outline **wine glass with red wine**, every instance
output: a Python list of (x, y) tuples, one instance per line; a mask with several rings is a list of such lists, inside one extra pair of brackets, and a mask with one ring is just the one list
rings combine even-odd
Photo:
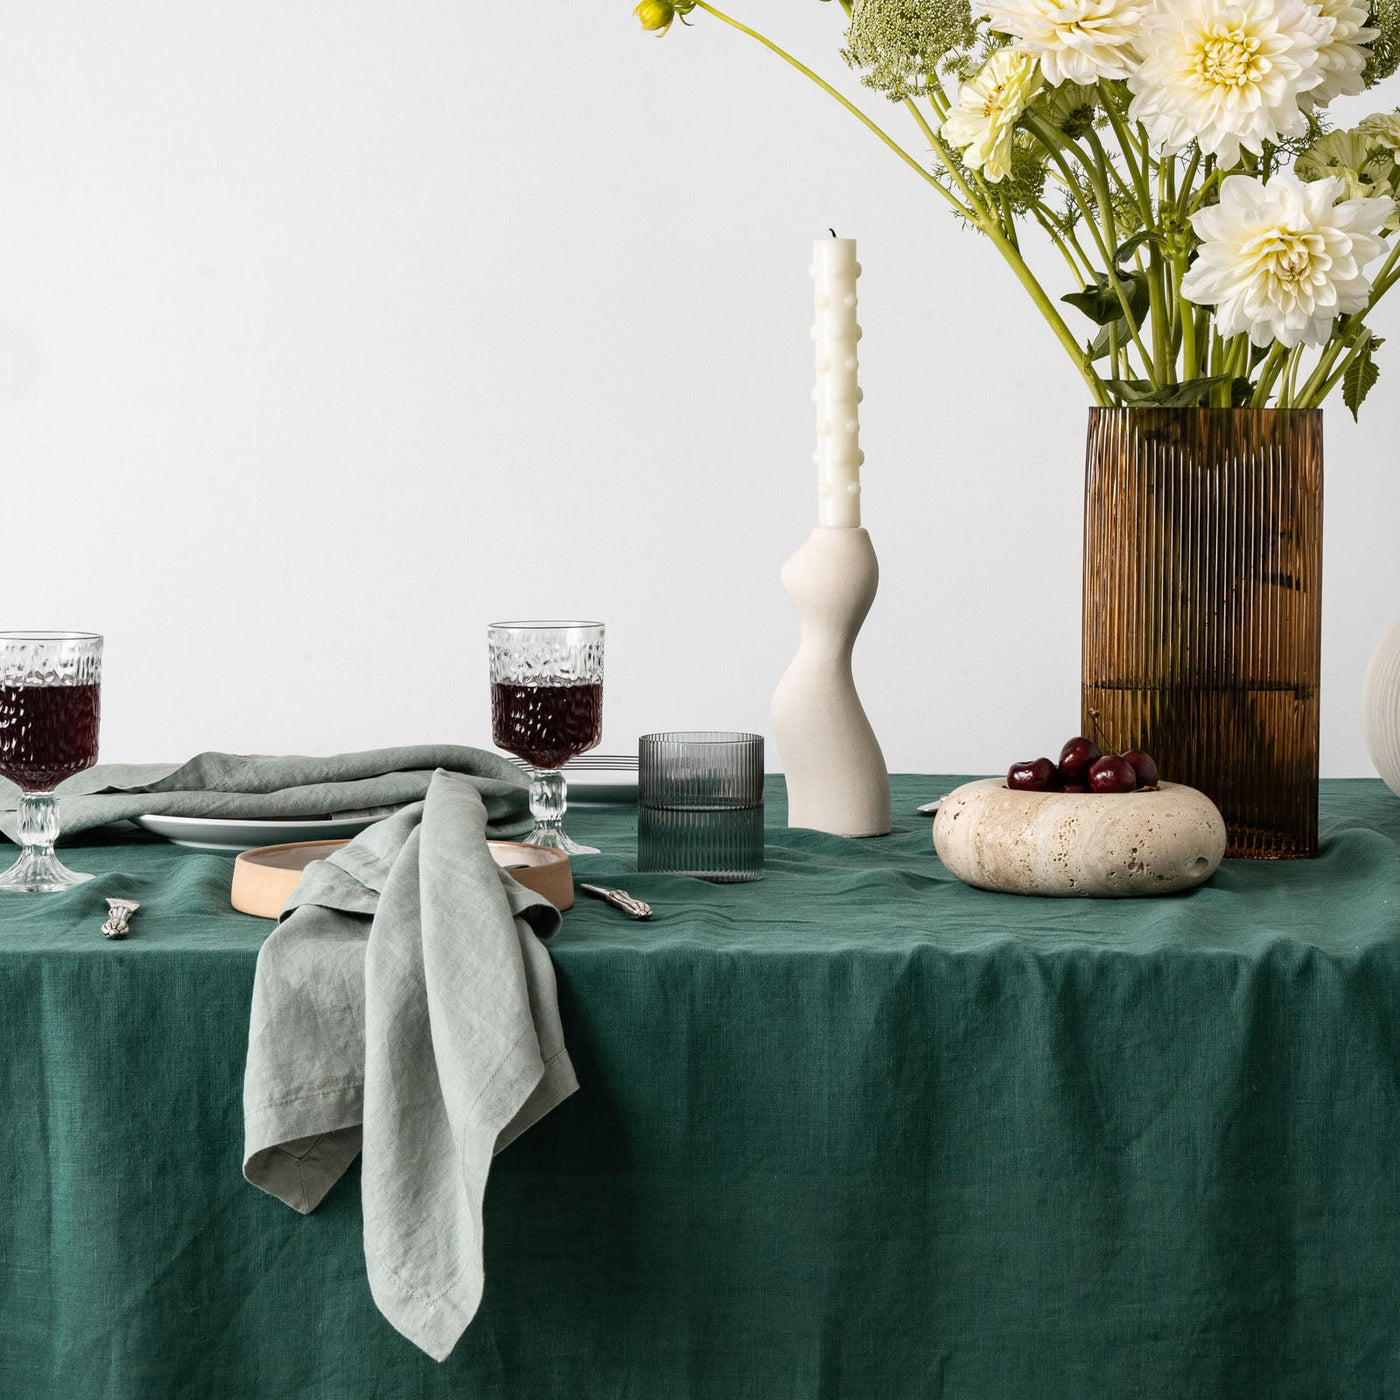
[(58, 811), (53, 789), (59, 782), (93, 765), (97, 759), (100, 710), (100, 680), (103, 638), (97, 634), (73, 632), (0, 632), (0, 774), (20, 787), (17, 817), (21, 854), (16, 864), (0, 876), (0, 891), (57, 892), (94, 878), (67, 869), (53, 853), (58, 831)]
[(573, 841), (561, 828), (567, 800), (567, 785), (559, 769), (567, 760), (595, 747), (601, 738), (604, 627), (601, 623), (561, 621), (524, 621), (492, 624), (488, 629), (492, 700), (493, 743), (524, 760), (532, 766), (530, 803), (536, 826), (524, 843), (576, 854), (594, 854), (598, 850)]

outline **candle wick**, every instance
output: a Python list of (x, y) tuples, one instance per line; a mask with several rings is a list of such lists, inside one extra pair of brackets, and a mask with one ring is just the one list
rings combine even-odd
[(832, 228), (829, 228), (829, 231), (833, 239), (837, 237), (836, 231)]

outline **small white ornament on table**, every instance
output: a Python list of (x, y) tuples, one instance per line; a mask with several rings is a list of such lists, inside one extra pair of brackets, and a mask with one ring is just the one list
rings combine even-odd
[(851, 660), (855, 639), (874, 599), (878, 583), (878, 563), (867, 532), (861, 527), (858, 358), (856, 278), (861, 274), (853, 240), (834, 237), (816, 242), (811, 273), (816, 285), (814, 327), (817, 427), (818, 526), (782, 569), (781, 580), (798, 614), (802, 632), (798, 653), (780, 681), (773, 699), (774, 734), (785, 768), (790, 825), (845, 836), (885, 835), (891, 823), (889, 778), (881, 750), (855, 688)]
[(1393, 792), (1400, 794), (1400, 623), (1395, 623), (1381, 640), (1369, 663), (1365, 677), (1362, 703), (1365, 741), (1371, 758), (1379, 774)]

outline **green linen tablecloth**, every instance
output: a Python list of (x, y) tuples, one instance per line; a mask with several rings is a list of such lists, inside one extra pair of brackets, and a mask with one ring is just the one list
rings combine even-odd
[[(60, 897), (0, 896), (0, 1396), (15, 1400), (530, 1397), (540, 1400), (1193, 1400), (1366, 1400), (1400, 1395), (1400, 802), (1375, 781), (1323, 784), (1321, 857), (1309, 863), (1225, 864), (1207, 888), (1154, 902), (1039, 901), (973, 892), (952, 880), (931, 853), (929, 823), (911, 810), (956, 780), (897, 778), (892, 836), (863, 843), (785, 829), (780, 783), (770, 785), (766, 881), (729, 888), (633, 872), (633, 811), (575, 808), (570, 827), (607, 853), (576, 862), (581, 877), (623, 884), (659, 911), (646, 925), (584, 900), (550, 946), (580, 1092), (496, 1159), (486, 1199), (486, 1295), (475, 1323), (440, 1367), (410, 1345), (373, 1309), (361, 1254), (358, 1179), (346, 1178), (312, 1217), (298, 1217), (241, 1178), (241, 1083), (255, 954), (272, 925), (228, 910), (231, 858), (125, 837), (68, 848), (69, 863), (100, 878)], [(141, 899), (129, 942), (101, 938), (104, 896)]]

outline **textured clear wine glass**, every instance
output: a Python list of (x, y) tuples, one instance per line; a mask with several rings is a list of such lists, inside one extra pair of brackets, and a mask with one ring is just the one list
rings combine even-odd
[(95, 764), (98, 750), (102, 637), (88, 632), (0, 632), (0, 775), (19, 785), (18, 833), (22, 851), (16, 863), (0, 876), (0, 891), (57, 893), (94, 877), (68, 870), (54, 854), (59, 828), (55, 784)]
[(562, 830), (568, 789), (559, 768), (569, 759), (597, 746), (601, 738), (604, 626), (595, 622), (561, 621), (520, 621), (491, 624), (488, 630), (494, 744), (532, 765), (530, 804), (536, 825), (524, 843), (574, 854), (595, 854), (598, 850), (575, 842)]

